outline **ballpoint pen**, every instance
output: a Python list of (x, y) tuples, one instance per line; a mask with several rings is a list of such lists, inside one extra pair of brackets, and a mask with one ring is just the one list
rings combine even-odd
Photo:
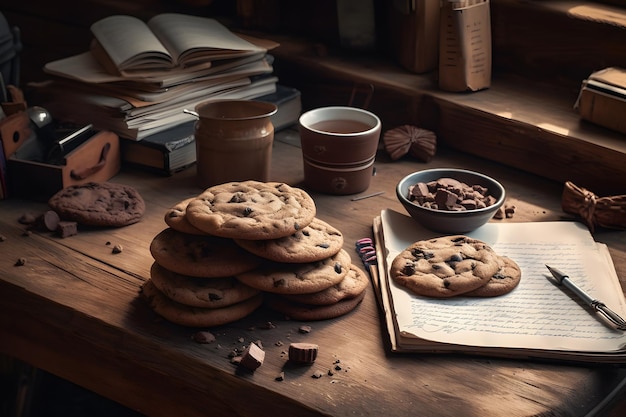
[(565, 274), (553, 267), (546, 265), (549, 271), (559, 284), (564, 286), (570, 290), (587, 305), (591, 307), (594, 310), (602, 314), (620, 330), (626, 330), (626, 321), (616, 313), (609, 308), (602, 302), (592, 297), (579, 287)]

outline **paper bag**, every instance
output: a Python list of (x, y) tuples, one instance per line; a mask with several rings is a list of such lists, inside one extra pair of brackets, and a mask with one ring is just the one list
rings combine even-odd
[(489, 88), (491, 80), (492, 50), (491, 41), (490, 6), (489, 0), (445, 0), (442, 4), (440, 23), (439, 85), (442, 90), (454, 92), (474, 91)]

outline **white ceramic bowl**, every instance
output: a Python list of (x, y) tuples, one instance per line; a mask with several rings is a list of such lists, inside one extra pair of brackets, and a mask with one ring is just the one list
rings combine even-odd
[[(424, 227), (434, 231), (450, 234), (461, 234), (474, 230), (488, 222), (505, 201), (505, 189), (497, 180), (480, 173), (468, 170), (449, 168), (439, 168), (419, 171), (409, 174), (399, 181), (396, 187), (396, 193), (397, 197), (411, 217)], [(488, 193), (497, 200), (494, 204), (483, 208), (461, 211), (449, 211), (426, 208), (408, 199), (409, 187), (419, 182), (430, 182), (441, 178), (452, 178), (469, 185), (480, 185), (488, 189)]]

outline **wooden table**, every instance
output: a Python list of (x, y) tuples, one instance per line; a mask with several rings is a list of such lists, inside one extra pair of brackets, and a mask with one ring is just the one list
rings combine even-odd
[[(41, 231), (26, 235), (17, 220), (27, 210), (42, 214), (47, 208), (46, 204), (9, 199), (0, 202), (0, 234), (6, 238), (0, 245), (0, 351), (69, 380), (150, 416), (255, 416), (264, 415), (307, 416), (401, 415), (456, 416), (580, 416), (601, 408), (626, 381), (626, 369), (613, 366), (574, 365), (450, 355), (389, 354), (385, 345), (385, 332), (371, 287), (363, 303), (352, 313), (339, 319), (306, 323), (313, 328), (307, 335), (297, 330), (303, 324), (262, 309), (234, 324), (210, 330), (218, 337), (214, 344), (198, 344), (190, 339), (195, 330), (175, 325), (158, 318), (139, 294), (140, 285), (148, 278), (152, 260), (148, 248), (153, 237), (165, 227), (163, 216), (166, 209), (182, 199), (200, 193), (194, 182), (194, 167), (170, 177), (159, 177), (140, 172), (124, 171), (111, 181), (134, 185), (147, 201), (147, 211), (141, 222), (121, 229), (81, 230), (78, 235), (63, 239)], [(371, 236), (372, 219), (385, 207), (403, 211), (394, 194), (395, 184), (404, 174), (427, 167), (450, 166), (475, 169), (498, 178), (508, 190), (508, 203), (517, 206), (515, 217), (504, 221), (548, 221), (565, 217), (560, 208), (561, 185), (481, 160), (440, 150), (435, 160), (427, 164), (408, 159), (391, 163), (382, 152), (376, 164), (377, 173), (367, 193), (385, 191), (382, 195), (353, 202), (350, 196), (331, 196), (312, 193), (320, 218), (338, 227), (345, 234), (345, 247), (359, 263), (353, 245), (358, 238)], [(271, 180), (302, 186), (303, 174), (296, 132), (285, 131), (275, 141)], [(229, 352), (259, 339), (266, 352), (265, 363), (253, 373), (239, 373), (229, 360)], [(608, 244), (622, 284), (626, 289), (626, 232), (598, 231), (594, 238)], [(314, 365), (295, 367), (288, 365), (286, 353), (289, 343), (299, 341), (318, 343), (321, 349)], [(338, 363), (342, 367), (331, 376), (326, 373)], [(112, 254), (113, 245), (122, 245), (122, 253)], [(19, 257), (27, 259), (24, 266), (14, 265)], [(311, 377), (317, 369), (325, 374), (319, 379)], [(266, 322), (271, 322), (277, 327), (267, 330)], [(284, 381), (275, 379), (283, 371)]]

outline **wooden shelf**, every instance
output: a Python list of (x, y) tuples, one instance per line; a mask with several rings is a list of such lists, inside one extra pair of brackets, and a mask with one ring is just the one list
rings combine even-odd
[(448, 93), (437, 89), (436, 74), (411, 74), (387, 59), (379, 57), (337, 54), (317, 45), (291, 38), (274, 38), (282, 45), (271, 53), (276, 57), (275, 70), (281, 81), (301, 89), (304, 109), (325, 105), (347, 104), (352, 89), (361, 86), (374, 86), (369, 108), (382, 118), (384, 131), (402, 124), (412, 124), (435, 131), (441, 145), (499, 162), (560, 182), (568, 180), (602, 195), (626, 194), (626, 136), (583, 121), (573, 107), (579, 90), (561, 86), (547, 85), (515, 75), (494, 75), (491, 88), (473, 93)]

